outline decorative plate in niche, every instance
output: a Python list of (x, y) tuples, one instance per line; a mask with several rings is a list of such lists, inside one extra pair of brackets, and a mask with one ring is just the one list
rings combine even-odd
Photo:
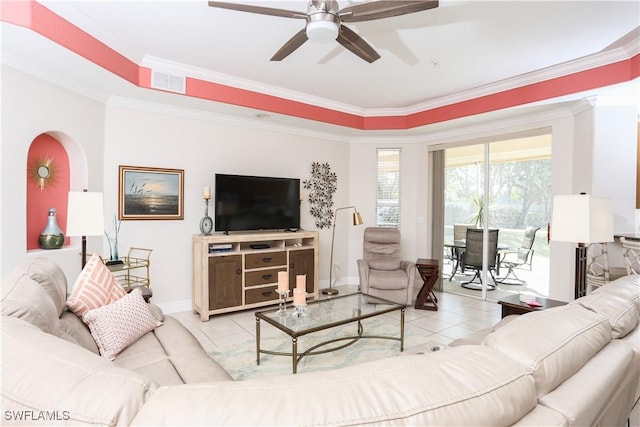
[(328, 163), (324, 163), (312, 162), (312, 171), (310, 179), (302, 182), (305, 189), (310, 189), (309, 197), (310, 205), (310, 213), (315, 219), (315, 225), (321, 229), (331, 227), (333, 216), (333, 195), (337, 189), (337, 178), (336, 174), (332, 172)]
[(30, 164), (28, 170), (30, 179), (37, 185), (39, 186), (42, 192), (45, 186), (54, 184), (56, 182), (57, 174), (57, 169), (53, 158), (46, 156), (39, 156)]

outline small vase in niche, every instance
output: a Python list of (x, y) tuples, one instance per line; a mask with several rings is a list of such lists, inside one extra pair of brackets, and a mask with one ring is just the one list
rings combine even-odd
[(57, 221), (56, 210), (55, 208), (51, 208), (48, 212), (47, 224), (45, 228), (39, 236), (39, 244), (42, 249), (58, 249), (62, 247), (65, 239), (64, 235), (58, 225)]

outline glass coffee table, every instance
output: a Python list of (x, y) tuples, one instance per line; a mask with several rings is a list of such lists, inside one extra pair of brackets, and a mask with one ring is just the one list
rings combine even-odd
[[(363, 338), (370, 338), (396, 340), (400, 342), (400, 351), (403, 352), (404, 340), (404, 327), (405, 305), (399, 304), (379, 298), (360, 293), (356, 293), (314, 301), (307, 304), (306, 309), (303, 316), (297, 317), (292, 315), (295, 310), (293, 306), (288, 306), (286, 315), (281, 315), (277, 309), (256, 312), (256, 348), (257, 362), (259, 366), (261, 353), (273, 355), (292, 357), (293, 374), (297, 373), (297, 367), (300, 360), (305, 356), (316, 355), (326, 353), (344, 348)], [(362, 324), (362, 320), (388, 313), (399, 310), (400, 314), (399, 336), (366, 335)], [(355, 335), (347, 336), (328, 340), (312, 346), (302, 352), (298, 352), (298, 337), (316, 332), (323, 331), (353, 322), (357, 327)], [(292, 353), (273, 351), (261, 348), (260, 339), (261, 320), (284, 332), (292, 338)], [(323, 349), (323, 347), (340, 342), (344, 343)]]

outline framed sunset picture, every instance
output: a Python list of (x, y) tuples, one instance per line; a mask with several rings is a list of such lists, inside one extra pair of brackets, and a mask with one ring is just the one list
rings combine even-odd
[(119, 170), (119, 181), (118, 216), (120, 220), (182, 220), (184, 216), (183, 210), (184, 202), (183, 192), (184, 188), (184, 170), (180, 169), (153, 168), (149, 167), (127, 166), (120, 165)]

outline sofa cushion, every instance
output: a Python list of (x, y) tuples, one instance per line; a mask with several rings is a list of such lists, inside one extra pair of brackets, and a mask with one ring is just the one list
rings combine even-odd
[(171, 316), (166, 316), (163, 324), (145, 335), (125, 349), (115, 358), (115, 363), (122, 367), (133, 370), (152, 379), (161, 385), (165, 385), (224, 380), (232, 380), (232, 378), (224, 369), (208, 356), (202, 347), (192, 334), (181, 323)]
[(50, 259), (40, 257), (34, 259), (28, 260), (19, 267), (17, 271), (23, 271), (25, 275), (41, 285), (43, 289), (50, 298), (56, 307), (59, 317), (65, 311), (65, 303), (67, 296), (67, 282), (65, 274), (59, 266)]
[(58, 309), (48, 293), (43, 290), (41, 284), (28, 277), (21, 270), (17, 270), (2, 282), (2, 298), (0, 306), (3, 315), (22, 319), (34, 325), (45, 332), (57, 335), (60, 327)]
[(614, 339), (585, 364), (581, 370), (569, 378), (552, 391), (539, 399), (541, 404), (561, 413), (569, 420), (569, 424), (575, 426), (621, 426), (625, 424), (628, 415), (635, 402), (634, 398), (640, 373), (640, 357), (627, 346)]
[(153, 315), (143, 298), (140, 288), (136, 288), (130, 293), (110, 304), (84, 312), (83, 321), (87, 323), (102, 356), (110, 360), (114, 360), (118, 353), (141, 337), (161, 324)]
[(611, 326), (606, 317), (586, 309), (580, 305), (574, 304), (523, 314), (486, 336), (482, 343), (495, 349), (527, 367), (533, 374), (539, 396), (545, 395), (574, 374), (590, 359), (611, 340)]
[(70, 342), (77, 344), (94, 353), (99, 354), (98, 348), (87, 325), (73, 313), (69, 311), (65, 311), (60, 318), (60, 328), (57, 335), (62, 338)]
[[(533, 379), (526, 369), (493, 349), (480, 346), (461, 346), (427, 354), (388, 358), (340, 369), (266, 377), (242, 381), (189, 384), (163, 387), (158, 390), (134, 420), (133, 425), (399, 425), (511, 425), (526, 416), (537, 404)], [(312, 396), (330, 396), (333, 404), (320, 404)]]
[[(3, 316), (1, 323), (2, 357), (2, 403), (4, 424), (16, 423), (16, 419), (6, 419), (14, 414), (30, 414), (35, 417), (53, 416), (61, 420), (55, 424), (82, 425), (128, 425), (158, 385), (135, 373), (118, 367), (113, 363), (76, 345), (44, 332), (20, 319)], [(35, 421), (39, 425), (48, 425), (54, 423), (47, 417), (47, 421)]]
[(578, 304), (588, 309), (607, 317), (612, 326), (612, 338), (621, 338), (625, 336), (636, 328), (640, 320), (640, 313), (636, 304), (633, 300), (625, 298), (614, 292), (601, 292), (591, 294), (573, 301), (571, 304)]
[(123, 297), (126, 293), (115, 277), (111, 273), (97, 254), (94, 253), (81, 272), (75, 283), (73, 291), (66, 304), (68, 308), (81, 318), (85, 312), (114, 302)]
[(593, 294), (615, 294), (623, 298), (634, 302), (640, 312), (640, 275), (627, 275), (629, 276), (624, 276), (598, 288)]
[[(157, 339), (153, 331), (146, 334), (119, 353), (113, 362), (119, 366), (136, 372), (151, 379), (162, 386), (180, 384), (184, 382), (172, 364), (165, 350)], [(164, 324), (156, 329), (165, 328)]]
[(541, 405), (537, 405), (536, 407), (520, 420), (512, 425), (512, 427), (533, 427), (548, 426), (561, 427), (570, 426), (567, 420), (563, 415), (556, 411)]
[(233, 380), (233, 378), (205, 352), (202, 346), (192, 334), (177, 320), (170, 316), (165, 316), (165, 323), (161, 327), (154, 329), (154, 334), (158, 341), (162, 346), (167, 354), (177, 372), (185, 383), (191, 383), (208, 381), (229, 380)]

